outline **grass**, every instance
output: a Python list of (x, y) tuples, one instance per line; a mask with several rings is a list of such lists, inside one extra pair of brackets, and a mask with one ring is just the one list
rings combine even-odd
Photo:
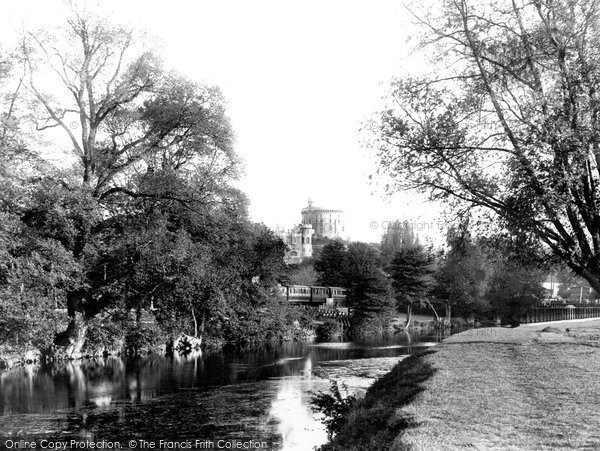
[(358, 401), (347, 418), (347, 422), (338, 435), (329, 443), (320, 448), (321, 451), (372, 450), (386, 449), (397, 436), (402, 431), (411, 426), (412, 422), (411, 418), (398, 414), (398, 409), (410, 403), (423, 389), (423, 383), (434, 374), (434, 370), (425, 358), (434, 351), (427, 351), (409, 357), (401, 361), (392, 371), (376, 381), (368, 390), (364, 398)]
[(546, 326), (522, 327), (513, 329), (497, 328), (471, 330), (451, 337), (428, 353), (406, 359), (370, 388), (365, 398), (349, 416), (347, 425), (325, 450), (390, 450), (515, 449), (600, 449), (600, 433), (597, 426), (600, 422), (600, 341), (600, 321), (581, 323), (558, 323), (543, 331)]

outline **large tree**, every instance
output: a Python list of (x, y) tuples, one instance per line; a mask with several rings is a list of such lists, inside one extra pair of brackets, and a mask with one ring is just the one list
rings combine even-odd
[(434, 275), (435, 283), (432, 290), (432, 294), (436, 300), (444, 305), (446, 314), (445, 322), (449, 325), (451, 318), (452, 310), (456, 309), (460, 314), (467, 315), (486, 312), (487, 306), (486, 295), (490, 278), (493, 274), (492, 264), (487, 256), (490, 252), (470, 236), (468, 222), (450, 229), (447, 234), (448, 250), (442, 259)]
[(348, 288), (347, 301), (348, 305), (353, 311), (351, 319), (354, 334), (359, 335), (385, 331), (389, 326), (394, 313), (394, 301), (388, 277), (384, 273), (378, 265), (379, 256), (376, 250), (368, 244), (360, 242), (354, 242), (349, 245), (342, 262), (343, 286)]
[[(119, 193), (131, 196), (157, 196), (139, 189), (131, 180), (133, 175), (144, 170), (192, 171), (204, 179), (204, 191), (189, 199), (183, 197), (180, 201), (212, 200), (208, 194), (215, 183), (236, 175), (236, 158), (233, 151), (233, 134), (225, 112), (223, 98), (218, 88), (200, 85), (164, 68), (159, 58), (142, 47), (134, 31), (110, 24), (92, 12), (74, 7), (65, 25), (51, 33), (40, 31), (28, 33), (23, 41), (22, 54), (27, 70), (27, 86), (40, 107), (35, 119), (38, 131), (57, 127), (68, 137), (73, 154), (79, 160), (82, 180), (97, 198), (104, 199)], [(171, 197), (179, 199), (176, 193), (167, 193)]]
[[(63, 133), (77, 164), (71, 177), (56, 171), (40, 172), (38, 179), (50, 195), (38, 195), (40, 202), (21, 203), (21, 218), (27, 226), (58, 238), (77, 263), (84, 267), (84, 280), (66, 287), (71, 325), (58, 342), (65, 345), (67, 354), (77, 355), (82, 346), (88, 321), (103, 310), (119, 306), (145, 308), (151, 295), (160, 289), (165, 290), (177, 276), (167, 271), (168, 258), (163, 262), (152, 260), (151, 252), (175, 242), (174, 236), (193, 235), (194, 243), (218, 240), (219, 215), (246, 225), (246, 200), (231, 184), (238, 174), (238, 160), (233, 149), (233, 133), (225, 111), (224, 99), (218, 88), (196, 83), (164, 68), (158, 57), (143, 49), (135, 32), (113, 25), (87, 10), (74, 6), (63, 27), (49, 32), (38, 31), (25, 34), (17, 62), (22, 63), (24, 72), (16, 71), (13, 93), (25, 86), (34, 106), (29, 116), (39, 131), (55, 128)], [(199, 286), (201, 278), (210, 279), (210, 265), (198, 263), (197, 252), (188, 272), (189, 286)], [(8, 112), (2, 116), (0, 136), (8, 135), (14, 103), (8, 96)], [(124, 232), (134, 233), (133, 237), (123, 237)], [(182, 302), (194, 301), (182, 296)], [(225, 249), (231, 243), (220, 243)]]
[(415, 305), (427, 305), (431, 307), (437, 318), (437, 313), (429, 300), (431, 288), (433, 284), (432, 276), (434, 259), (430, 252), (423, 246), (415, 242), (411, 243), (407, 242), (397, 250), (393, 258), (389, 267), (389, 271), (392, 281), (392, 285), (396, 293), (397, 308), (406, 308), (406, 318), (405, 327), (408, 328), (411, 322), (412, 316), (412, 310)]
[(415, 16), (424, 28), (423, 48), (430, 49), (435, 60), (429, 75), (404, 78), (394, 81), (390, 107), (373, 126), (381, 171), (393, 178), (392, 189), (417, 189), (427, 193), (434, 199), (448, 199), (487, 210), (513, 232), (531, 234), (576, 273), (586, 278), (595, 289), (600, 291), (600, 211), (599, 204), (600, 162), (600, 3), (596, 0), (554, 0), (477, 2), (470, 0), (445, 0), (436, 17)]

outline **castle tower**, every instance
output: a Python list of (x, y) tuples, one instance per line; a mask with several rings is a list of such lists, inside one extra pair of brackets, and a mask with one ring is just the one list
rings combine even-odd
[(313, 250), (312, 243), (314, 231), (311, 224), (300, 224), (300, 229), (302, 248), (301, 254), (303, 258), (311, 258), (313, 254)]
[(314, 206), (312, 199), (309, 198), (308, 202), (308, 206), (301, 210), (303, 225), (311, 225), (314, 231), (314, 235), (315, 239), (329, 238), (330, 239), (342, 238), (345, 232), (344, 213), (342, 210), (334, 209), (326, 209)]

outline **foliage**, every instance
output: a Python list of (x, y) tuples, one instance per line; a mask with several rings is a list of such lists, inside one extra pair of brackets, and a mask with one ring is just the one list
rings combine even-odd
[(410, 324), (410, 316), (413, 306), (418, 305), (423, 305), (429, 296), (433, 281), (432, 277), (433, 269), (433, 256), (421, 244), (405, 244), (396, 252), (389, 268), (390, 275), (392, 279), (392, 285), (396, 293), (397, 306), (406, 308), (408, 313), (407, 316), (407, 325)]
[(317, 339), (321, 341), (332, 341), (330, 340), (338, 339), (342, 337), (342, 329), (340, 325), (339, 321), (330, 318), (326, 318), (322, 323), (317, 326), (316, 331)]
[(319, 276), (319, 284), (330, 286), (341, 286), (348, 289), (346, 304), (352, 311), (352, 333), (360, 335), (383, 332), (389, 325), (394, 309), (388, 278), (379, 267), (379, 255), (373, 247), (365, 243), (355, 242), (346, 246), (340, 242), (334, 241), (324, 246), (323, 251), (314, 263), (315, 270)]
[(125, 336), (125, 344), (127, 352), (134, 355), (147, 353), (150, 352), (155, 352), (162, 347), (166, 345), (165, 334), (157, 324), (153, 323), (146, 324), (137, 324), (132, 327), (130, 327)]
[(96, 317), (89, 321), (84, 350), (84, 354), (97, 355), (106, 352), (113, 354), (117, 354), (124, 351), (123, 345), (125, 344), (125, 335), (130, 324), (128, 324), (127, 318), (114, 315), (115, 316)]
[(484, 242), (494, 260), (492, 264), (493, 273), (489, 280), (486, 296), (491, 311), (501, 317), (507, 323), (517, 325), (528, 309), (539, 304), (544, 297), (544, 289), (542, 285), (549, 269), (540, 259), (539, 248), (534, 240), (524, 240), (522, 235), (515, 237), (500, 237), (490, 244)]
[(414, 354), (404, 359), (388, 373), (373, 383), (363, 398), (352, 405), (347, 413), (337, 424), (341, 424), (341, 428), (332, 440), (318, 449), (322, 451), (340, 451), (388, 449), (401, 432), (415, 424), (410, 415), (403, 413), (403, 407), (411, 404), (424, 389), (424, 383), (434, 375), (435, 371), (428, 356), (436, 351), (427, 351), (420, 353)]
[(494, 273), (486, 251), (481, 244), (476, 242), (472, 239), (468, 230), (468, 223), (464, 223), (458, 228), (452, 228), (448, 231), (447, 238), (449, 249), (442, 259), (434, 276), (435, 284), (432, 291), (435, 298), (443, 302), (446, 307), (447, 320), (450, 320), (450, 309), (454, 308), (460, 313), (466, 315), (476, 312), (482, 313), (487, 310), (486, 294), (490, 277)]
[(400, 220), (396, 220), (389, 223), (388, 227), (382, 237), (380, 249), (382, 264), (383, 268), (389, 266), (396, 255), (402, 248), (418, 244), (418, 239), (415, 235), (413, 226), (407, 221), (401, 222)]
[(324, 246), (319, 256), (314, 263), (314, 269), (317, 274), (319, 285), (326, 286), (343, 286), (345, 282), (345, 278), (343, 264), (346, 253), (346, 247), (341, 241), (332, 241)]
[(600, 179), (600, 103), (597, 98), (600, 76), (600, 5), (597, 0), (585, 1), (561, 0), (549, 2), (480, 2), (462, 0), (448, 1), (431, 17), (416, 17), (424, 28), (421, 49), (429, 49), (432, 63), (428, 76), (403, 77), (393, 82), (390, 97), (390, 108), (383, 112), (378, 121), (368, 124), (380, 164), (380, 171), (391, 178), (390, 189), (417, 189), (436, 199), (447, 200), (461, 207), (475, 207), (492, 213), (498, 225), (516, 233), (529, 234), (600, 292), (600, 213), (598, 209), (598, 183)]
[[(138, 350), (157, 346), (157, 341), (178, 333), (201, 334), (222, 341), (249, 341), (283, 338), (302, 315), (278, 301), (276, 283), (285, 277), (284, 243), (263, 225), (252, 223), (247, 216), (247, 198), (232, 185), (239, 173), (239, 161), (233, 147), (233, 133), (219, 88), (199, 84), (163, 67), (159, 58), (146, 50), (134, 31), (114, 26), (89, 10), (74, 5), (64, 27), (48, 32), (27, 32), (20, 51), (11, 57), (0, 56), (0, 87), (9, 89), (0, 101), (0, 318), (3, 344), (30, 341), (41, 348), (50, 346), (57, 327), (55, 308), (67, 307), (72, 321), (67, 333), (79, 338), (87, 330), (88, 350), (115, 345), (125, 334), (128, 347)], [(18, 129), (23, 124), (41, 131), (55, 127), (68, 138), (77, 163), (72, 170), (58, 170), (35, 156), (30, 135)], [(154, 306), (157, 323), (132, 327), (131, 311), (137, 316)], [(23, 63), (24, 74), (9, 69)], [(27, 116), (18, 116), (28, 104)]]
[(341, 388), (344, 392), (343, 396), (341, 392), (337, 380), (331, 380), (331, 384), (329, 393), (320, 393), (313, 395), (311, 402), (311, 406), (314, 412), (323, 414), (322, 422), (326, 427), (328, 438), (331, 439), (342, 430), (343, 426), (347, 423), (347, 416), (357, 401), (356, 396), (348, 394), (347, 386), (342, 382)]
[(304, 259), (301, 263), (288, 265), (289, 272), (289, 276), (285, 277), (283, 281), (285, 285), (293, 284), (298, 285), (313, 286), (318, 285), (318, 276), (314, 268), (314, 260), (312, 259)]
[(345, 282), (344, 286), (348, 288), (347, 303), (353, 312), (351, 322), (353, 334), (382, 332), (389, 327), (394, 311), (394, 300), (392, 296), (388, 278), (378, 266), (378, 255), (372, 247), (365, 243), (356, 242), (349, 245), (344, 261), (343, 271)]
[(502, 317), (507, 323), (518, 325), (520, 320), (531, 307), (539, 305), (539, 300), (543, 298), (543, 288), (541, 284), (545, 275), (543, 272), (536, 268), (526, 267), (521, 266), (510, 261), (504, 261), (502, 265), (495, 270), (488, 289), (487, 296), (491, 309)]
[(451, 308), (456, 314), (467, 316), (475, 314), (484, 316), (499, 315), (507, 322), (516, 323), (523, 315), (527, 309), (539, 303), (543, 296), (542, 283), (548, 269), (542, 262), (539, 248), (534, 240), (527, 240), (522, 236), (496, 235), (490, 238), (473, 238), (468, 231), (468, 222), (449, 230), (447, 238), (449, 250), (442, 258), (438, 268), (434, 274), (435, 282), (433, 293), (437, 300), (445, 303), (448, 313)]
[[(64, 314), (56, 309), (64, 304), (66, 291), (79, 287), (83, 279), (81, 266), (74, 257), (71, 247), (76, 246), (70, 225), (78, 214), (71, 215), (76, 210), (70, 202), (73, 198), (69, 195), (45, 202), (55, 194), (50, 187), (42, 182), (41, 186), (28, 186), (31, 196), (23, 196), (19, 203), (14, 205), (11, 191), (0, 193), (0, 254), (2, 258), (0, 265), (0, 322), (3, 333), (0, 339), (4, 343), (16, 345), (30, 343), (36, 347), (46, 347), (52, 340), (53, 335), (62, 327)], [(50, 218), (44, 222), (44, 226), (37, 227), (34, 218), (43, 217)]]

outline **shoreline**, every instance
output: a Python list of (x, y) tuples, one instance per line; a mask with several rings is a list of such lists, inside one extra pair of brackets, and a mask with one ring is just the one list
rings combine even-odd
[(594, 430), (600, 419), (597, 406), (600, 402), (600, 383), (595, 376), (600, 370), (600, 320), (556, 322), (549, 324), (532, 324), (525, 327), (471, 329), (448, 337), (438, 346), (403, 361), (389, 373), (374, 383), (365, 396), (353, 409), (344, 428), (331, 442), (321, 447), (322, 451), (371, 449), (412, 450), (441, 450), (471, 447), (478, 449), (532, 449), (585, 447), (591, 449), (600, 448), (600, 435)]

